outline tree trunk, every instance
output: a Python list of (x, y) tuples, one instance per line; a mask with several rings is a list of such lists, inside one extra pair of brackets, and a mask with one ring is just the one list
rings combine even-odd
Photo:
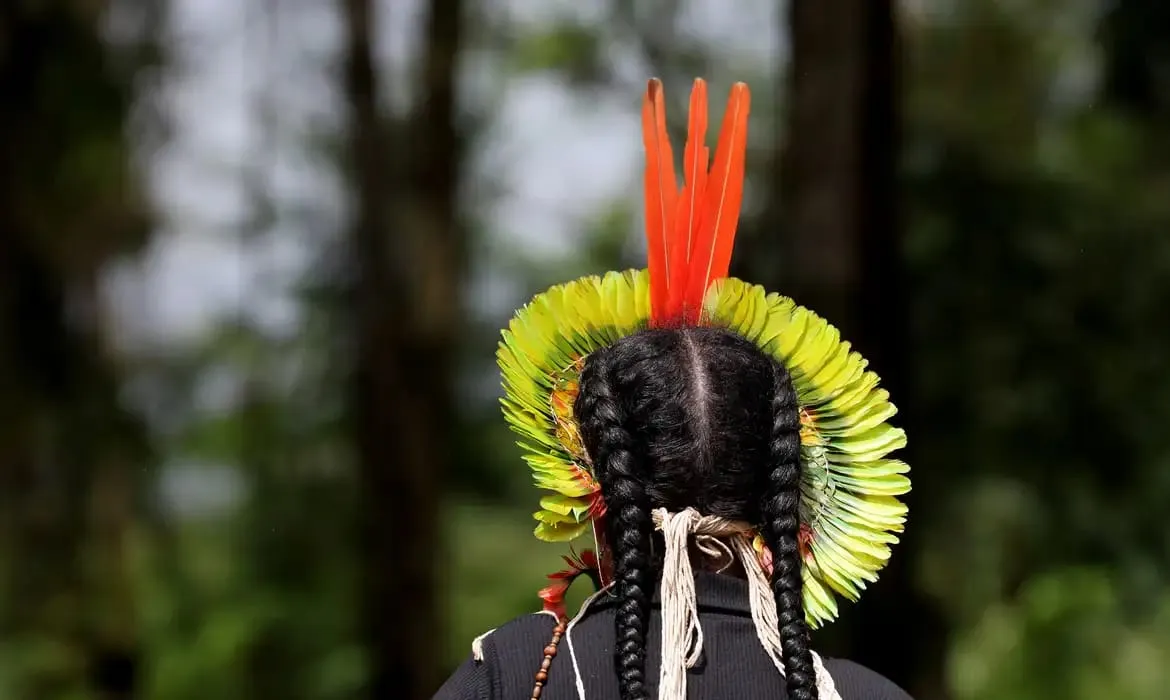
[[(24, 656), (28, 663), (9, 668), (1, 690), (32, 700), (72, 696), (87, 690), (102, 700), (126, 700), (134, 695), (137, 648), (133, 598), (124, 546), (134, 515), (134, 497), (144, 446), (140, 425), (120, 411), (116, 368), (104, 352), (96, 282), (98, 272), (110, 255), (130, 249), (148, 229), (128, 178), (124, 123), (130, 108), (128, 84), (110, 68), (108, 47), (102, 37), (102, 3), (80, 5), (5, 3), (0, 14), (0, 188), (0, 434), (0, 652), (6, 660), (20, 660), (30, 644), (52, 652)], [(77, 167), (76, 153), (89, 152), (86, 168)]]
[[(77, 562), (84, 530), (83, 485), (72, 458), (59, 462), (52, 446), (61, 443), (58, 384), (52, 377), (68, 371), (57, 359), (63, 351), (63, 334), (54, 313), (60, 311), (56, 292), (46, 280), (44, 270), (21, 243), (22, 231), (4, 227), (9, 234), (0, 238), (0, 337), (4, 338), (0, 370), (5, 386), (0, 402), (0, 564), (3, 568), (3, 605), (0, 609), (0, 651), (14, 658), (19, 647), (34, 640), (56, 644), (63, 662), (56, 669), (24, 667), (17, 671), (16, 687), (31, 697), (57, 697), (75, 689), (83, 677), (85, 656), (77, 612), (82, 604), (81, 583)], [(74, 611), (75, 615), (52, 615), (52, 607)]]
[[(457, 216), (456, 189), (461, 154), (455, 128), (455, 59), (459, 45), (462, 6), (459, 0), (433, 0), (427, 20), (420, 94), (410, 120), (398, 129), (388, 132), (378, 110), (377, 77), (371, 46), (372, 9), (370, 0), (346, 0), (349, 37), (347, 88), (351, 104), (351, 147), (358, 206), (351, 244), (356, 258), (355, 302), (357, 341), (357, 361), (351, 407), (362, 489), (361, 530), (365, 635), (370, 656), (370, 698), (429, 698), (437, 686), (441, 643), (437, 567), (442, 558), (438, 492), (451, 458), (451, 435), (456, 419), (452, 398), (453, 360), (461, 319), (459, 297), (463, 250)], [(390, 149), (387, 133), (400, 137)]]
[[(897, 208), (898, 108), (899, 103), (897, 29), (892, 0), (792, 0), (787, 18), (792, 49), (788, 88), (789, 110), (778, 169), (777, 218), (785, 235), (787, 276), (780, 290), (826, 317), (866, 356), (901, 409), (898, 420), (914, 436), (914, 392), (909, 371), (910, 336)], [(911, 568), (917, 540), (913, 519), (888, 568), (857, 605), (844, 608), (842, 622), (827, 632), (851, 657), (925, 697), (943, 698), (942, 670), (945, 637), (940, 617), (914, 585)], [(916, 489), (908, 499), (912, 516), (926, 497), (922, 480), (916, 480)], [(898, 644), (889, 644), (889, 635), (897, 630)], [(900, 455), (913, 463), (911, 451)]]

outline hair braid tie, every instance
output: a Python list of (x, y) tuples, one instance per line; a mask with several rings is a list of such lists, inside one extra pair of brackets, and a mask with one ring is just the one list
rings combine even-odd
[[(660, 508), (651, 512), (655, 527), (663, 533), (665, 552), (660, 594), (662, 609), (662, 656), (659, 679), (659, 700), (686, 700), (687, 670), (694, 667), (701, 655), (704, 639), (699, 621), (694, 574), (687, 546), (693, 534), (697, 548), (710, 556), (729, 555), (740, 562), (747, 574), (751, 612), (758, 639), (778, 670), (784, 675), (783, 657), (776, 604), (767, 576), (751, 544), (754, 528), (748, 523), (699, 514), (693, 507), (676, 513)], [(813, 653), (818, 694), (822, 700), (842, 700), (820, 657)]]

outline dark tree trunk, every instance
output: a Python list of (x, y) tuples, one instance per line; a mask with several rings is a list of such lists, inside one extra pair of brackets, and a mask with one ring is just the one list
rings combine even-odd
[[(370, 655), (370, 698), (428, 699), (437, 687), (441, 640), (437, 568), (442, 558), (439, 513), (440, 488), (451, 458), (451, 434), (456, 420), (452, 396), (453, 362), (461, 315), (459, 298), (463, 250), (457, 215), (456, 190), (461, 154), (455, 128), (455, 59), (459, 48), (462, 6), (459, 0), (433, 0), (426, 23), (421, 92), (408, 123), (388, 131), (378, 110), (377, 75), (371, 51), (371, 0), (346, 0), (350, 42), (346, 81), (352, 109), (351, 150), (359, 206), (352, 241), (356, 258), (355, 303), (358, 357), (351, 402), (362, 489), (361, 530), (365, 635)], [(392, 148), (387, 135), (396, 137)]]
[[(898, 33), (892, 0), (792, 0), (787, 20), (792, 49), (788, 88), (788, 112), (777, 169), (778, 190), (771, 218), (784, 234), (784, 284), (773, 286), (829, 319), (867, 357), (900, 408), (899, 422), (914, 436), (914, 390), (909, 372), (911, 345), (898, 213), (899, 85)], [(826, 630), (825, 642), (925, 697), (943, 698), (941, 677), (945, 639), (940, 617), (913, 583), (911, 568), (917, 542), (913, 519), (918, 504), (926, 500), (930, 482), (918, 479), (908, 501), (912, 513), (907, 532), (879, 583), (866, 592), (858, 605), (845, 607), (842, 621)], [(901, 455), (913, 464), (913, 453), (905, 450)]]
[[(0, 158), (0, 579), (0, 648), (14, 656), (12, 645), (47, 642), (61, 651), (55, 662), (20, 668), (14, 681), (21, 696), (33, 700), (68, 696), (87, 690), (103, 700), (127, 700), (135, 696), (138, 656), (133, 594), (124, 544), (134, 522), (137, 479), (146, 456), (140, 426), (119, 408), (117, 368), (108, 356), (101, 335), (97, 273), (110, 256), (141, 242), (147, 228), (128, 179), (124, 121), (131, 107), (128, 83), (111, 69), (111, 56), (102, 35), (103, 5), (3, 3), (0, 12)], [(75, 158), (79, 151), (110, 156), (79, 169)]]

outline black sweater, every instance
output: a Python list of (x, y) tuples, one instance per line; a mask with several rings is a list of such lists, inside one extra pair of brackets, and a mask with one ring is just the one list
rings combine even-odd
[[(738, 700), (786, 700), (784, 681), (758, 640), (750, 613), (746, 582), (728, 576), (700, 573), (696, 582), (700, 619), (704, 636), (703, 659), (688, 673), (688, 695), (691, 700), (734, 698)], [(491, 633), (484, 641), (482, 662), (468, 659), (434, 696), (434, 700), (528, 700), (556, 621), (550, 615), (537, 614), (520, 617)], [(620, 697), (613, 659), (615, 600), (602, 595), (571, 629), (572, 641), (588, 700), (615, 700)], [(825, 658), (825, 664), (843, 700), (912, 700), (906, 692), (875, 672), (850, 661)], [(576, 700), (575, 676), (567, 639), (561, 639), (541, 700)], [(660, 617), (656, 600), (648, 634), (646, 675), (652, 698), (656, 695), (659, 666)]]

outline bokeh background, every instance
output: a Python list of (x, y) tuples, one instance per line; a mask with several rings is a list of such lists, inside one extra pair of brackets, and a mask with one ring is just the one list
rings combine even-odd
[(371, 700), (428, 698), (480, 633), (539, 605), (535, 595), (565, 550), (530, 537), (535, 493), (498, 410), (494, 345), (512, 310), (555, 281), (642, 263), (639, 104), (646, 77), (662, 76), (679, 138), (692, 76), (708, 78), (717, 110), (733, 79), (754, 87), (749, 184), (734, 273), (792, 296), (833, 320), (882, 376), (901, 409), (915, 485), (908, 531), (883, 579), (814, 641), (818, 649), (866, 662), (925, 700), (1163, 700), (1170, 696), (1170, 370), (1170, 4), (1162, 0), (802, 0), (795, 2), (696, 0), (5, 0), (0, 18), (0, 700)]

